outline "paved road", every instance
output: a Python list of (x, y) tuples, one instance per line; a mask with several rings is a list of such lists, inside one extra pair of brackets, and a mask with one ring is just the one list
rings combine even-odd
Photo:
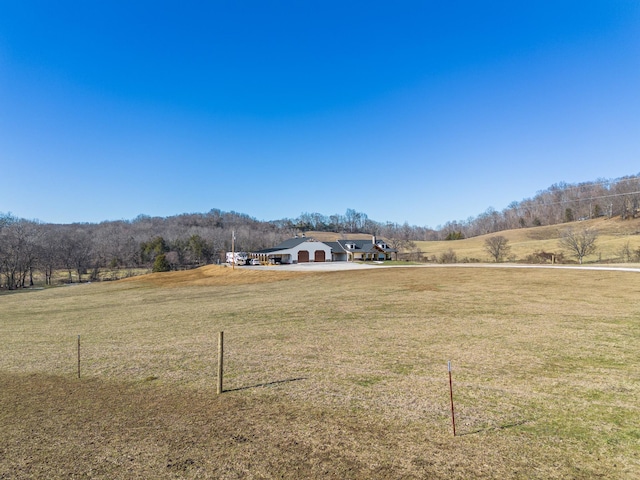
[(287, 264), (268, 266), (244, 266), (239, 268), (249, 269), (264, 270), (289, 271), (332, 271), (349, 270), (366, 269), (379, 268), (385, 266), (382, 264), (371, 263), (367, 264), (355, 262), (308, 262), (310, 263)]
[(384, 268), (406, 268), (410, 267), (421, 268), (531, 268), (562, 269), (597, 270), (614, 271), (640, 272), (640, 266), (623, 266), (611, 265), (594, 266), (566, 265), (539, 265), (502, 263), (498, 264), (492, 263), (488, 264), (484, 263), (454, 264), (417, 264), (400, 265), (396, 264), (390, 265), (374, 262), (370, 263), (348, 262), (309, 262), (311, 263), (288, 264), (273, 266), (244, 266), (238, 268), (264, 270), (295, 271), (330, 271), (353, 270)]

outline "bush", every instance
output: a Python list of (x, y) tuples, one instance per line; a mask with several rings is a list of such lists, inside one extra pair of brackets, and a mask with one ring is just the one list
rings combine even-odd
[(481, 260), (477, 258), (473, 257), (464, 257), (458, 261), (460, 262), (458, 263), (481, 263)]
[(449, 232), (445, 238), (447, 241), (464, 239), (465, 238), (464, 234), (460, 231), (451, 231), (453, 232)]
[(165, 254), (161, 254), (156, 256), (153, 267), (152, 272), (166, 272), (171, 270), (171, 268), (170, 264), (167, 259)]
[(455, 252), (451, 249), (448, 250), (448, 251), (441, 253), (438, 259), (438, 262), (443, 264), (450, 263), (457, 263), (457, 256)]

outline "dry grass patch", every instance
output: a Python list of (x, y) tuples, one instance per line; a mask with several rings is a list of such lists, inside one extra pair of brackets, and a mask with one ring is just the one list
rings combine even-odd
[(240, 285), (271, 282), (294, 278), (305, 273), (300, 272), (265, 270), (252, 270), (240, 268), (234, 268), (227, 266), (210, 265), (190, 270), (158, 273), (124, 279), (123, 282), (144, 283), (160, 287), (197, 286), (211, 286)]
[[(416, 242), (417, 247), (428, 257), (435, 256), (436, 258), (451, 249), (456, 253), (459, 261), (464, 259), (485, 262), (493, 261), (484, 249), (484, 242), (488, 237), (500, 235), (508, 239), (511, 248), (510, 256), (515, 257), (516, 261), (524, 261), (528, 256), (540, 251), (552, 252), (557, 254), (561, 252), (558, 242), (561, 232), (568, 228), (580, 229), (589, 228), (598, 232), (598, 252), (584, 259), (588, 263), (601, 261), (608, 262), (619, 260), (621, 249), (628, 243), (633, 252), (640, 247), (640, 219), (627, 220), (600, 218), (581, 222), (503, 231), (492, 234), (454, 241), (420, 241)], [(572, 261), (571, 252), (565, 252), (565, 260)]]
[[(5, 478), (340, 478), (392, 477), (391, 465), (369, 464), (352, 454), (353, 446), (348, 444), (382, 434), (381, 425), (361, 423), (355, 418), (341, 417), (340, 421), (308, 405), (295, 405), (272, 396), (253, 397), (234, 394), (217, 397), (205, 392), (164, 388), (91, 379), (81, 382), (65, 378), (42, 375), (0, 375), (0, 398), (5, 412), (12, 411), (12, 416), (0, 415), (3, 437), (0, 452), (0, 477)], [(381, 444), (378, 448), (386, 457)]]
[[(214, 283), (172, 286), (130, 281), (98, 285), (85, 285), (4, 297), (0, 330), (0, 386), (3, 409), (0, 430), (8, 432), (0, 445), (0, 476), (18, 475), (28, 456), (30, 477), (62, 476), (124, 478), (138, 475), (171, 478), (629, 478), (640, 476), (638, 403), (640, 396), (638, 274), (629, 272), (438, 267), (311, 273), (250, 283)], [(226, 331), (225, 394), (215, 398), (216, 331)], [(451, 437), (446, 361), (452, 361), (459, 437)], [(103, 432), (92, 455), (75, 460), (71, 453), (92, 431)], [(75, 335), (83, 335), (83, 380), (75, 380)]]

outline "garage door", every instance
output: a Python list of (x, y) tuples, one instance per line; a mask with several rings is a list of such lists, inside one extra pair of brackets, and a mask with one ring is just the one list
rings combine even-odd
[(305, 250), (302, 250), (298, 252), (298, 263), (304, 263), (309, 262), (309, 252)]
[(316, 250), (314, 253), (314, 261), (317, 262), (325, 262), (326, 259), (324, 250)]

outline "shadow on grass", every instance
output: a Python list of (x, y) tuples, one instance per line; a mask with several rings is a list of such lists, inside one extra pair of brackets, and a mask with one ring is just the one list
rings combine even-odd
[(528, 422), (527, 420), (521, 420), (506, 424), (495, 426), (481, 428), (471, 431), (461, 433), (457, 433), (456, 436), (464, 436), (476, 434), (491, 431), (502, 430), (520, 426)]
[(263, 383), (254, 385), (241, 387), (230, 389), (224, 389), (224, 392), (230, 392), (246, 390), (255, 388), (268, 387), (274, 386), (280, 384), (293, 382), (305, 380), (308, 378), (306, 377), (299, 377), (301, 378), (296, 378), (281, 380), (270, 382)]

